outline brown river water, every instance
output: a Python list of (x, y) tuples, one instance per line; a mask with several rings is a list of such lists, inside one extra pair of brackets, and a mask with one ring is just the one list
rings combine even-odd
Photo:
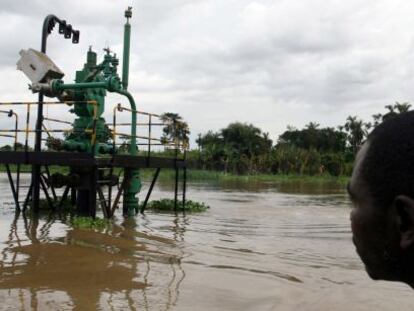
[[(352, 244), (349, 222), (350, 204), (342, 185), (318, 185), (294, 183), (280, 185), (271, 183), (239, 184), (190, 183), (188, 195), (191, 199), (205, 202), (212, 207), (203, 214), (160, 214), (148, 212), (133, 219), (116, 218), (110, 228), (101, 232), (90, 230), (75, 229), (65, 224), (64, 215), (47, 215), (34, 219), (15, 215), (8, 183), (4, 175), (0, 175), (0, 191), (2, 198), (0, 205), (0, 310), (225, 310), (413, 310), (414, 300), (413, 291), (404, 284), (372, 281), (368, 278)], [(153, 198), (172, 197), (172, 186), (161, 184), (154, 191)]]

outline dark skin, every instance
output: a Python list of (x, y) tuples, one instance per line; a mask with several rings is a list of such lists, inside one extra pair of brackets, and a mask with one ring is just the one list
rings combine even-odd
[(365, 265), (366, 270), (370, 277), (376, 280), (401, 281), (407, 283), (414, 289), (414, 199), (408, 195), (402, 194), (395, 195), (393, 202), (387, 206), (382, 206), (376, 203), (369, 190), (369, 185), (366, 184), (361, 173), (366, 153), (369, 148), (369, 140), (361, 149), (357, 156), (352, 176), (347, 188), (353, 204), (353, 208), (350, 215), (353, 239), (357, 252), (361, 258)]

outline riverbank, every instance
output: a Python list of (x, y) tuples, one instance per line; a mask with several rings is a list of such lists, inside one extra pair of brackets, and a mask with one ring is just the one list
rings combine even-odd
[[(221, 181), (225, 182), (228, 181), (247, 182), (245, 183), (254, 182), (263, 182), (286, 183), (292, 182), (315, 183), (330, 183), (335, 182), (344, 186), (348, 181), (350, 177), (346, 176), (316, 175), (278, 174), (267, 174), (245, 175), (238, 175), (217, 171), (199, 170), (187, 169), (187, 181)], [(175, 179), (175, 171), (171, 169), (164, 169), (160, 171), (159, 180), (171, 180)], [(154, 174), (155, 170), (153, 169), (142, 169), (140, 173), (142, 180), (150, 180)], [(51, 166), (50, 169), (51, 174), (58, 172), (64, 174), (69, 172), (66, 167)], [(21, 166), (21, 173), (30, 173), (30, 167), (25, 165)], [(0, 164), (0, 172), (6, 172), (5, 166)], [(11, 171), (16, 172), (16, 166), (11, 164)], [(120, 170), (114, 170), (114, 174), (119, 174)]]
[[(268, 174), (246, 175), (236, 175), (217, 171), (197, 170), (193, 170), (189, 169), (187, 172), (187, 177), (189, 181), (229, 181), (252, 182), (269, 182), (282, 183), (293, 182), (316, 183), (330, 183), (335, 182), (343, 185), (347, 183), (350, 177), (346, 176), (317, 175), (313, 176), (307, 175), (295, 175), (291, 174), (287, 175), (281, 174)], [(161, 170), (159, 178), (162, 180), (175, 179), (175, 174), (174, 170)], [(141, 171), (141, 177), (146, 180), (151, 178), (153, 175), (153, 170), (146, 169)]]

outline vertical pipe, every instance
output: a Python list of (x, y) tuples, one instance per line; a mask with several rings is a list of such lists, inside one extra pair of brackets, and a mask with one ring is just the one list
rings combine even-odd
[(14, 150), (16, 151), (18, 139), (18, 115), (15, 113), (13, 113), (15, 117), (15, 136), (14, 145), (15, 143)]
[(30, 113), (30, 103), (27, 104), (26, 118), (26, 122), (25, 137), (25, 152), (28, 152), (28, 143), (29, 131)]
[[(129, 24), (129, 20), (132, 16), (132, 7), (129, 7), (125, 12), (125, 16), (127, 20), (124, 29), (124, 40), (123, 63), (122, 83), (123, 89), (116, 92), (122, 94), (128, 98), (131, 106), (131, 110), (132, 114), (131, 119), (131, 130), (130, 151), (130, 155), (137, 155), (136, 134), (136, 129), (137, 115), (135, 103), (133, 98), (127, 90), (128, 86), (129, 68), (130, 39), (131, 31), (131, 25)], [(138, 211), (138, 201), (135, 195), (139, 192), (141, 185), (139, 178), (139, 171), (135, 169), (133, 170), (125, 170), (125, 178), (128, 178), (128, 184), (125, 189), (124, 193), (123, 212), (124, 215), (129, 216), (133, 215), (133, 213)]]
[(116, 150), (116, 134), (117, 136), (116, 131), (116, 112), (118, 108), (116, 107), (115, 106), (113, 113), (113, 151), (112, 158), (115, 154)]
[[(38, 97), (38, 106), (35, 136), (35, 144), (34, 149), (37, 153), (41, 151), (42, 128), (43, 120), (43, 104), (44, 98), (43, 93), (44, 92), (40, 91)], [(40, 165), (32, 165), (32, 186), (33, 184), (32, 193), (32, 207), (34, 212), (38, 212), (39, 208), (40, 192), (40, 172), (41, 170)], [(52, 25), (54, 26), (55, 21), (56, 17), (52, 15), (49, 15), (45, 18), (42, 29), (41, 46), (41, 52), (46, 54), (47, 40)]]
[(92, 153), (93, 155), (97, 155), (98, 154), (97, 143), (96, 144), (97, 140), (96, 138), (97, 136), (96, 132), (97, 118), (97, 108), (98, 108), (96, 103), (94, 103), (93, 108), (93, 126), (91, 140), (92, 149)]
[(132, 16), (132, 7), (128, 7), (128, 8), (125, 12), (126, 22), (124, 26), (124, 41), (123, 58), (122, 85), (124, 90), (127, 90), (128, 86), (129, 74), (129, 66), (130, 46), (131, 26), (129, 22), (129, 20)]

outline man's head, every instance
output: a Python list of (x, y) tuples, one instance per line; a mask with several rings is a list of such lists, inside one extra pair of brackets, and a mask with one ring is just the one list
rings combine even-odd
[(371, 278), (405, 282), (414, 287), (414, 112), (410, 112), (388, 120), (383, 123), (374, 130), (359, 152), (357, 156), (351, 180), (348, 186), (348, 190), (354, 205), (351, 215), (353, 238), (357, 251), (364, 263)]

